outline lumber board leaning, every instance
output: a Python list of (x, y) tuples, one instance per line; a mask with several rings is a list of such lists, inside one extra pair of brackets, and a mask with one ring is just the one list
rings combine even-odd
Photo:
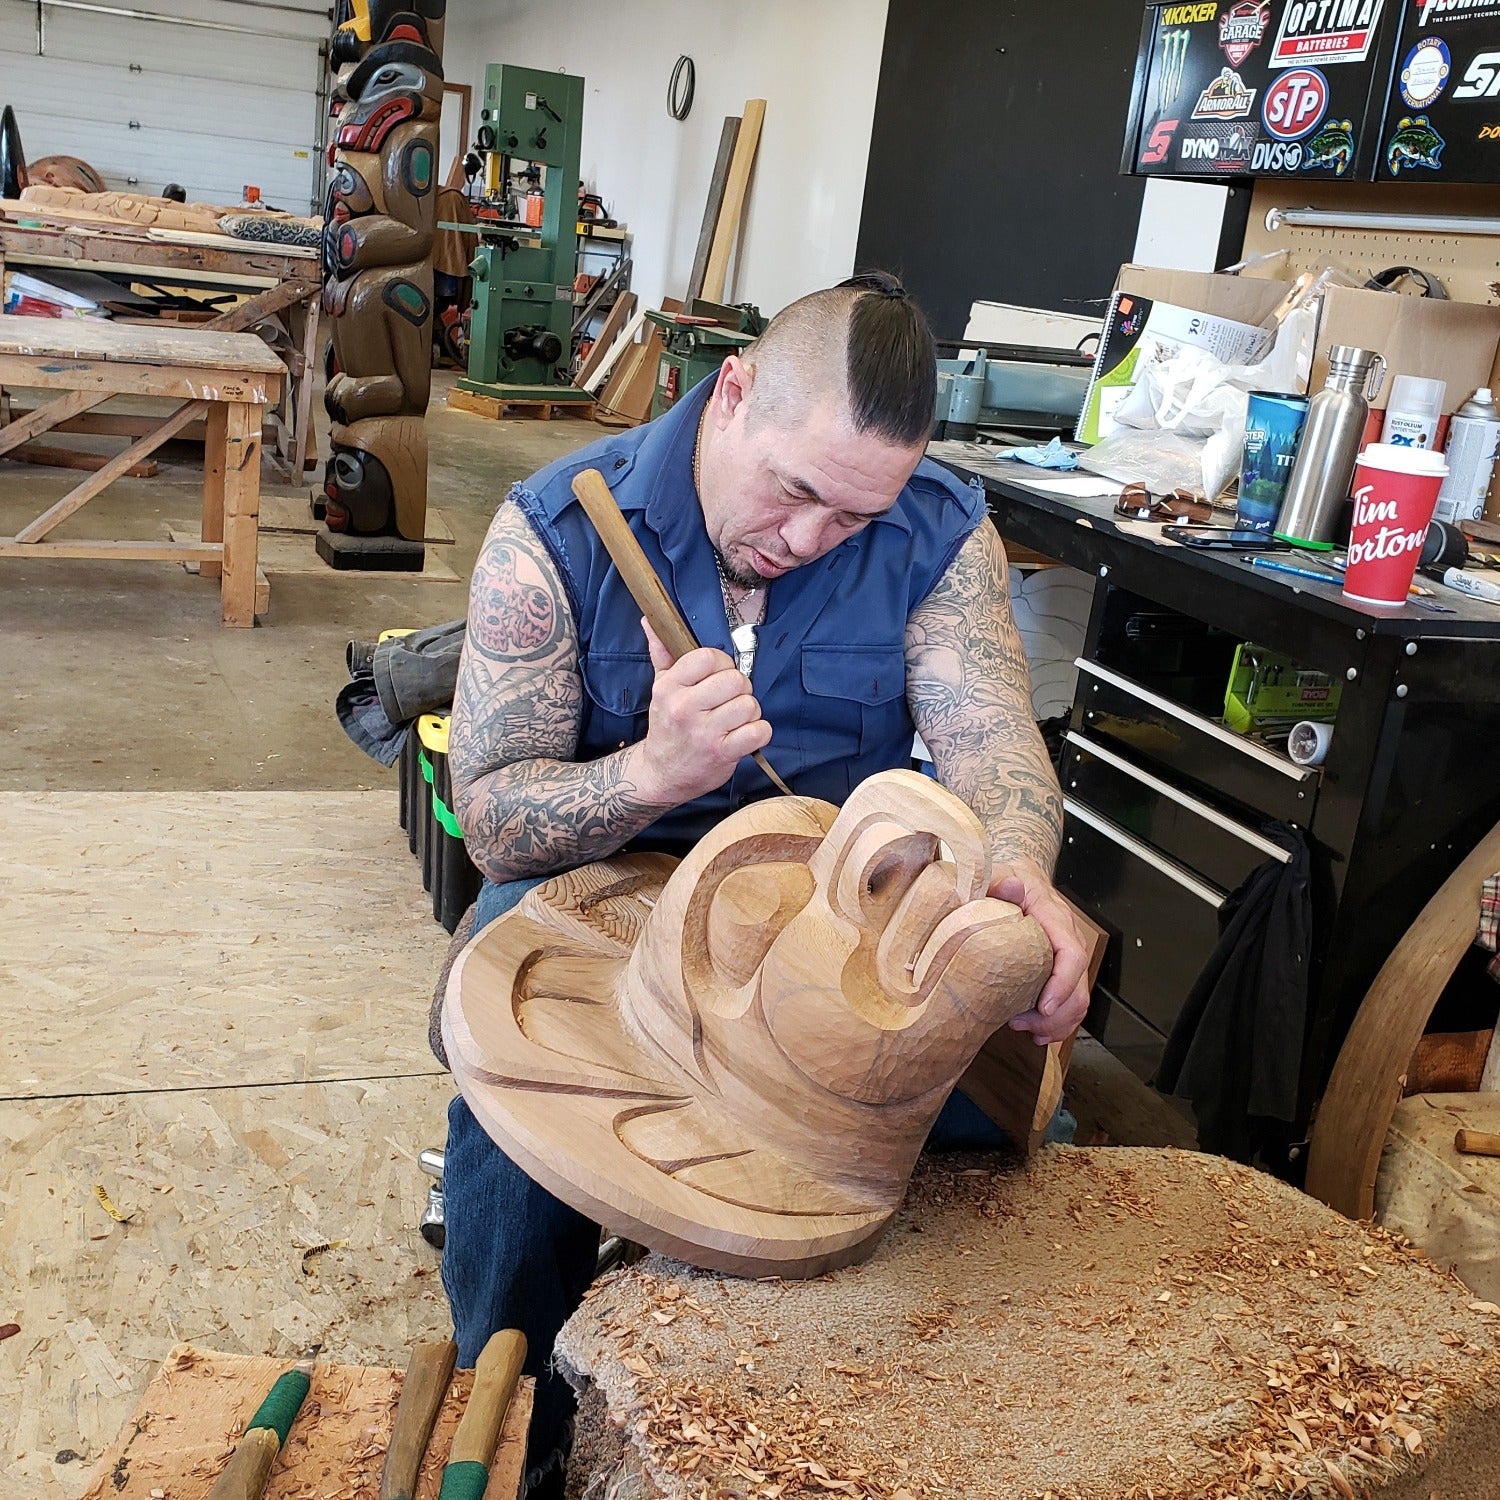
[(1391, 952), (1367, 993), (1340, 1050), (1318, 1110), (1311, 1136), (1306, 1191), (1351, 1218), (1373, 1217), (1375, 1180), (1389, 1125), (1402, 1093), (1402, 1080), (1443, 989), (1475, 938), (1482, 881), (1500, 868), (1500, 827), (1498, 823), (1439, 888)]
[(631, 317), (612, 344), (586, 378), (580, 379), (579, 387), (591, 393), (597, 393), (607, 380), (618, 361), (631, 346), (645, 323), (645, 311), (639, 308)]
[(702, 296), (710, 253), (722, 210), (729, 171), (741, 122), (741, 117), (727, 116), (724, 121), (705, 206), (703, 218), (687, 289), (687, 299), (692, 300)]
[(5, 454), (44, 432), (51, 431), (62, 423), (73, 419), (105, 402), (111, 393), (94, 390), (79, 390), (70, 392), (43, 405), (18, 415), (16, 419), (0, 429), (0, 456)]
[(607, 315), (595, 343), (581, 366), (574, 384), (583, 389), (590, 389), (587, 382), (614, 347), (621, 331), (635, 311), (637, 300), (635, 293), (626, 291), (620, 294)]
[(725, 292), (729, 259), (738, 234), (764, 117), (766, 101), (762, 99), (747, 100), (741, 119), (725, 188), (723, 201), (706, 267), (702, 295), (710, 301), (722, 302)]

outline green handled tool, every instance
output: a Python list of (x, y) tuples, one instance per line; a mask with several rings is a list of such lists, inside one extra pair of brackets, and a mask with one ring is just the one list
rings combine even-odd
[(305, 1360), (279, 1377), (247, 1425), (244, 1435), (209, 1493), (208, 1500), (257, 1500), (264, 1494), (273, 1466), (309, 1390), (315, 1361)]
[(518, 1330), (500, 1330), (489, 1339), (476, 1364), (474, 1384), (465, 1411), (457, 1429), (443, 1476), (439, 1500), (483, 1500), (500, 1432), (526, 1356), (526, 1337)]

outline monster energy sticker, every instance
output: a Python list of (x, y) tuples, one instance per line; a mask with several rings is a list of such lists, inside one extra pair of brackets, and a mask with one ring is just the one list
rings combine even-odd
[(1160, 109), (1168, 109), (1175, 103), (1182, 89), (1191, 39), (1191, 31), (1185, 28), (1163, 31), (1159, 40), (1161, 59), (1158, 87), (1158, 101)]
[(1329, 65), (1364, 61), (1371, 49), (1383, 6), (1383, 0), (1291, 0), (1283, 13), (1269, 61), (1270, 68), (1281, 68), (1304, 64)]
[(1426, 115), (1402, 117), (1386, 147), (1385, 164), (1392, 176), (1399, 176), (1401, 171), (1417, 168), (1438, 171), (1441, 167), (1440, 156), (1446, 145), (1444, 139), (1432, 128)]
[(1241, 0), (1219, 17), (1219, 45), (1232, 67), (1239, 68), (1260, 43), (1269, 25), (1269, 0)]
[(1238, 72), (1226, 67), (1220, 74), (1200, 95), (1190, 117), (1195, 120), (1208, 119), (1231, 120), (1245, 118), (1251, 113), (1257, 93), (1256, 89), (1247, 89)]
[(1451, 57), (1446, 43), (1438, 37), (1429, 36), (1422, 39), (1407, 53), (1398, 75), (1398, 83), (1402, 99), (1408, 107), (1421, 110), (1432, 104), (1443, 92), (1451, 73)]

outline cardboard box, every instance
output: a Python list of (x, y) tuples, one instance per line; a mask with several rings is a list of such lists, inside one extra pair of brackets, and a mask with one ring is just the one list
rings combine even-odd
[[(1442, 379), (1447, 383), (1444, 414), (1453, 413), (1478, 387), (1500, 383), (1500, 307), (1338, 287), (1324, 297), (1315, 346), (1310, 393), (1323, 389), (1328, 371), (1327, 350), (1336, 345), (1352, 345), (1376, 351), (1385, 357), (1389, 369), (1371, 407), (1383, 412), (1393, 379), (1399, 374)], [(1289, 290), (1289, 282), (1250, 275), (1232, 276), (1125, 265), (1117, 279), (1116, 290), (1173, 303), (1244, 323), (1259, 324), (1271, 313)]]

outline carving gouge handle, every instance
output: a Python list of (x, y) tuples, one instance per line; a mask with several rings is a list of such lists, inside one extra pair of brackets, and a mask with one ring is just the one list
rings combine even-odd
[[(572, 489), (598, 533), (639, 609), (675, 660), (697, 648), (700, 644), (673, 602), (618, 507), (601, 473), (591, 469), (580, 472), (572, 482)], [(793, 795), (790, 788), (774, 770), (761, 751), (755, 751), (752, 758), (782, 794)]]
[(379, 1490), (379, 1500), (412, 1500), (421, 1464), (454, 1369), (457, 1349), (453, 1341), (420, 1344), (414, 1349), (404, 1379)]
[(280, 1377), (250, 1420), (243, 1436), (209, 1493), (209, 1500), (257, 1500), (264, 1494), (274, 1463), (310, 1388), (311, 1362), (304, 1362)]
[(526, 1356), (526, 1339), (519, 1330), (500, 1330), (489, 1339), (476, 1364), (474, 1384), (454, 1438), (443, 1475), (439, 1500), (482, 1500), (502, 1426)]

